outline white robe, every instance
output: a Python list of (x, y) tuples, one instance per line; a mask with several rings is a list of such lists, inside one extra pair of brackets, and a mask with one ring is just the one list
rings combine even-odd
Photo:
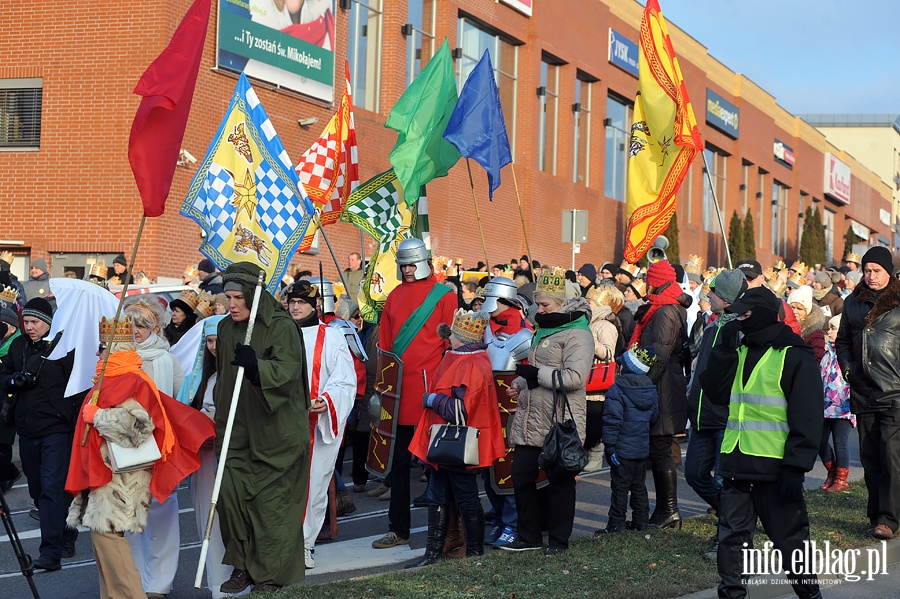
[(345, 426), (355, 400), (357, 380), (351, 354), (343, 335), (336, 329), (321, 324), (302, 328), (304, 339), (309, 380), (311, 402), (320, 397), (327, 403), (327, 409), (316, 417), (314, 428), (311, 420), (311, 458), (308, 499), (303, 525), (305, 548), (312, 549), (325, 518), (328, 487), (333, 474)]

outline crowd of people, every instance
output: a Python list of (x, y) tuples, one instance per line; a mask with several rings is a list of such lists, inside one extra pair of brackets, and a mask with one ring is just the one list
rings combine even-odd
[[(377, 323), (363, 321), (354, 293), (337, 293), (330, 280), (296, 271), (273, 297), (257, 284), (258, 266), (238, 262), (220, 274), (208, 259), (184, 270), (188, 290), (167, 304), (152, 296), (129, 297), (117, 324), (110, 314), (95, 324), (99, 350), (80, 346), (59, 357), (60, 335), (49, 337), (56, 307), (44, 260), (35, 260), (24, 285), (10, 273), (10, 256), (0, 255), (0, 395), (0, 489), (8, 491), (22, 474), (11, 459), (15, 435), (42, 536), (35, 568), (54, 571), (75, 552), (78, 524), (90, 528), (102, 597), (164, 597), (173, 590), (180, 540), (176, 486), (188, 477), (200, 534), (205, 532), (218, 461), (226, 463), (205, 566), (212, 597), (273, 590), (302, 580), (306, 569), (315, 568), (315, 545), (329, 541), (329, 487), (334, 481), (338, 516), (356, 510), (341, 469), (346, 448), (352, 449), (352, 491), (389, 500), (388, 531), (371, 545), (377, 550), (410, 544), (411, 504), (428, 506), (426, 553), (408, 567), (423, 567), (452, 555), (478, 556), (490, 545), (507, 552), (543, 551), (548, 557), (566, 553), (573, 532), (578, 474), (609, 466), (611, 493), (607, 524), (596, 535), (679, 526), (678, 471), (718, 518), (718, 531), (706, 556), (718, 563), (721, 597), (744, 597), (741, 548), (752, 543), (758, 519), (779, 551), (788, 553), (810, 538), (802, 481), (819, 458), (827, 469), (826, 492), (848, 489), (850, 431), (857, 429), (866, 487), (870, 538), (890, 539), (898, 529), (900, 397), (900, 286), (888, 249), (874, 246), (862, 256), (850, 253), (841, 268), (810, 269), (798, 262), (763, 268), (755, 259), (737, 261), (735, 269), (705, 268), (693, 254), (684, 265), (658, 259), (644, 268), (626, 263), (585, 264), (576, 272), (542, 266), (526, 256), (492, 268), (480, 262), (472, 272), (428, 252), (422, 240), (403, 240), (396, 253), (398, 286), (390, 293)], [(567, 419), (573, 423), (584, 458), (576, 470), (548, 460), (548, 435)], [(436, 438), (444, 425), (477, 429), (477, 440), (457, 456), (437, 449)], [(94, 389), (69, 389), (77, 352), (92, 352), (98, 357)], [(141, 449), (154, 444), (159, 454), (130, 471), (115, 464), (118, 447)], [(111, 272), (96, 264), (86, 278), (103, 286), (128, 276), (124, 255)], [(799, 597), (820, 597), (815, 574), (788, 575)], [(344, 278), (350, 288), (363, 284), (362, 256), (352, 254)], [(423, 496), (411, 499), (409, 478), (418, 464), (429, 482)], [(486, 514), (479, 498), (479, 480), (492, 506)], [(651, 510), (646, 470), (651, 474), (656, 498)], [(690, 434), (683, 465), (681, 443)], [(389, 451), (379, 455), (375, 436)]]

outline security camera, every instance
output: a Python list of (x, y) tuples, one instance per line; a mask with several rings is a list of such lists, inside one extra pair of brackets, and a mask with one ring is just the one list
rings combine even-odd
[(317, 117), (308, 117), (306, 118), (302, 118), (298, 119), (298, 125), (302, 127), (307, 127), (315, 124), (319, 121)]
[(188, 164), (193, 164), (197, 162), (197, 159), (190, 153), (186, 149), (181, 149), (179, 156), (181, 162)]

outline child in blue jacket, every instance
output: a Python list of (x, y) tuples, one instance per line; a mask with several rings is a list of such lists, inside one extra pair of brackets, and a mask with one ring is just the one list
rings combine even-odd
[(632, 521), (627, 527), (643, 531), (648, 527), (649, 513), (649, 502), (645, 479), (645, 464), (649, 454), (650, 424), (657, 419), (659, 399), (655, 386), (646, 373), (657, 359), (653, 348), (639, 348), (635, 343), (620, 359), (622, 365), (621, 374), (607, 392), (603, 414), (602, 439), (606, 461), (610, 464), (611, 480), (611, 499), (607, 529), (600, 529), (596, 533), (613, 533), (625, 530), (629, 491), (631, 495)]

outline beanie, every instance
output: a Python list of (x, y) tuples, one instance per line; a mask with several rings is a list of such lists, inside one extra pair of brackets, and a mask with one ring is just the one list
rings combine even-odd
[(202, 259), (198, 265), (198, 270), (204, 272), (211, 274), (216, 272), (216, 268), (214, 264), (211, 260), (207, 259)]
[(807, 285), (803, 285), (792, 291), (788, 298), (788, 303), (791, 304), (797, 303), (802, 305), (806, 309), (807, 313), (811, 311), (812, 307), (812, 288)]
[(714, 277), (710, 285), (710, 290), (724, 301), (730, 304), (734, 302), (747, 288), (746, 278), (742, 271), (737, 269), (723, 271)]
[(37, 268), (41, 270), (41, 271), (45, 273), (49, 270), (46, 261), (43, 259), (35, 259), (31, 264), (31, 268)]
[(653, 347), (641, 348), (635, 343), (628, 351), (624, 353), (622, 357), (623, 365), (629, 370), (634, 373), (647, 374), (651, 366), (656, 362), (657, 357)]
[(594, 283), (597, 276), (597, 271), (595, 266), (590, 263), (585, 263), (577, 272), (586, 278), (592, 283)]
[(832, 283), (831, 276), (827, 272), (823, 271), (816, 271), (814, 276), (814, 280), (821, 285), (823, 289), (830, 290)]
[(881, 246), (876, 246), (869, 249), (864, 255), (862, 259), (861, 267), (864, 268), (867, 263), (874, 263), (879, 265), (892, 276), (894, 270), (893, 263), (890, 251), (886, 248)]
[(320, 295), (317, 287), (306, 280), (300, 280), (287, 287), (284, 291), (289, 299), (299, 299), (304, 301), (314, 308), (317, 308), (317, 299)]
[(647, 285), (657, 288), (668, 282), (675, 282), (675, 271), (669, 262), (665, 260), (660, 260), (650, 265), (647, 271), (646, 279)]
[(113, 260), (112, 263), (115, 264), (119, 264), (123, 266), (127, 266), (127, 262), (125, 257), (124, 254), (119, 253)]
[(8, 308), (3, 308), (0, 312), (0, 321), (19, 329), (19, 323), (18, 316), (14, 308), (6, 307)]
[(852, 271), (846, 274), (846, 279), (851, 280), (854, 285), (858, 285), (862, 278), (862, 273), (859, 271)]
[(49, 325), (52, 323), (52, 308), (49, 302), (43, 298), (33, 298), (27, 302), (22, 312), (22, 317), (34, 317), (44, 322)]

